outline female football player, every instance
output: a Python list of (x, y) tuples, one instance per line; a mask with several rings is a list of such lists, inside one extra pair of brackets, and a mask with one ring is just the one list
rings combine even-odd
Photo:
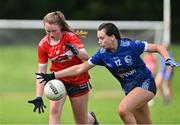
[[(50, 72), (56, 72), (65, 69), (74, 65), (80, 64), (89, 59), (87, 52), (84, 46), (78, 37), (85, 34), (79, 34), (79, 36), (73, 32), (73, 31), (66, 22), (65, 17), (59, 10), (55, 12), (50, 12), (43, 18), (43, 22), (46, 34), (39, 43), (38, 48), (38, 65), (39, 69), (38, 70), (39, 73), (47, 73), (48, 61), (49, 60), (51, 61)], [(89, 75), (87, 71), (79, 75), (64, 78), (60, 78), (63, 82), (65, 86), (71, 103), (76, 124), (98, 124), (95, 117), (94, 112), (88, 113), (88, 93), (91, 88), (91, 84), (89, 82)], [(64, 98), (58, 101), (54, 101), (50, 100), (50, 105), (49, 124), (61, 124), (61, 115), (64, 102), (66, 98), (65, 96)], [(45, 106), (42, 99), (44, 86), (43, 84), (38, 84), (41, 82), (37, 79), (36, 86), (36, 98), (28, 102), (35, 105), (34, 112), (38, 109), (39, 113), (44, 112)]]
[(125, 124), (151, 124), (151, 119), (149, 109), (147, 103), (155, 96), (156, 92), (156, 85), (151, 73), (143, 61), (140, 56), (144, 51), (151, 52), (157, 52), (161, 54), (166, 60), (167, 65), (175, 66), (177, 64), (171, 60), (166, 49), (162, 47), (155, 44), (149, 44), (145, 41), (133, 40), (126, 38), (121, 38), (118, 28), (114, 24), (110, 23), (104, 23), (99, 26), (97, 32), (97, 36), (99, 40), (100, 47), (99, 51), (94, 54), (88, 61), (78, 65), (56, 72), (50, 74), (38, 73), (37, 75), (41, 77), (42, 80), (48, 81), (55, 78), (61, 78), (69, 76), (74, 76), (86, 72), (90, 69), (97, 65), (105, 66), (120, 83), (126, 95), (119, 105), (118, 111), (119, 115)]

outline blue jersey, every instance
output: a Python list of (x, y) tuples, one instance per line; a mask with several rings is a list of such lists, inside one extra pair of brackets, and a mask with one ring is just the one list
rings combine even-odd
[(119, 40), (118, 41), (118, 46), (116, 51), (115, 52), (111, 52), (110, 50), (102, 48), (101, 47), (97, 53), (96, 53), (88, 60), (89, 64), (95, 65), (99, 65), (104, 66), (111, 72), (114, 77), (116, 77), (121, 84), (122, 87), (125, 92), (126, 93), (127, 93), (135, 87), (135, 86), (149, 77), (153, 77), (151, 75), (151, 73), (147, 67), (146, 67), (144, 62), (143, 61), (140, 56), (147, 48), (148, 45), (147, 42), (143, 41), (135, 40), (131, 40), (127, 38), (123, 38)]

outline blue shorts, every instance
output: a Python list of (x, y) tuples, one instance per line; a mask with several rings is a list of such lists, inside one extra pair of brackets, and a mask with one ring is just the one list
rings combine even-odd
[[(138, 87), (143, 88), (145, 90), (146, 90), (150, 91), (154, 93), (155, 96), (156, 94), (156, 88), (157, 90), (156, 86), (155, 81), (153, 77), (147, 77), (147, 78), (143, 80), (143, 81), (136, 84), (133, 88), (133, 89), (130, 89), (133, 90), (134, 88)], [(130, 91), (126, 93), (125, 92), (126, 96)]]
[(86, 83), (79, 85), (74, 84), (65, 82), (63, 82), (66, 88), (67, 94), (69, 97), (78, 97), (83, 95), (89, 92), (90, 90), (91, 88), (92, 90), (92, 87), (89, 81), (86, 82)]

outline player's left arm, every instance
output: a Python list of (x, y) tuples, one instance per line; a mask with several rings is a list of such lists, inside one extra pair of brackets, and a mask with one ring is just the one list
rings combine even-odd
[(169, 54), (167, 50), (167, 49), (162, 46), (155, 44), (148, 44), (147, 46), (147, 50), (145, 51), (150, 52), (156, 52), (162, 55), (162, 57), (166, 60), (170, 58)]
[(75, 49), (79, 52), (75, 55), (78, 56), (81, 60), (86, 61), (90, 58), (89, 57), (84, 45), (78, 37), (74, 34), (69, 38), (69, 43), (67, 44), (69, 44), (75, 48)]
[(85, 48), (79, 50), (79, 55), (77, 55), (81, 60), (86, 61), (89, 59), (89, 56)]
[(180, 66), (180, 64), (176, 62), (172, 59), (171, 59), (169, 54), (166, 48), (163, 46), (155, 44), (148, 44), (147, 46), (147, 50), (145, 51), (150, 52), (156, 52), (160, 54), (161, 54), (162, 57), (166, 60), (165, 64), (171, 66), (172, 67), (176, 66)]

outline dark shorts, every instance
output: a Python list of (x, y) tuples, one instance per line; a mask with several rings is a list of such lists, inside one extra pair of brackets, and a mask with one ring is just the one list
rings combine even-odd
[[(137, 87), (140, 87), (144, 89), (145, 90), (146, 90), (150, 91), (154, 93), (155, 96), (156, 94), (156, 88), (157, 90), (156, 85), (154, 78), (152, 77), (147, 77), (146, 79), (141, 82), (140, 82), (133, 87), (133, 89)], [(126, 92), (126, 95), (130, 92), (130, 90), (127, 94)]]
[(85, 83), (80, 85), (76, 85), (71, 83), (72, 84), (65, 82), (64, 81), (65, 88), (66, 86), (67, 95), (70, 97), (76, 97), (81, 96), (89, 92), (90, 90), (91, 88), (92, 90), (92, 87), (89, 81), (88, 81)]

